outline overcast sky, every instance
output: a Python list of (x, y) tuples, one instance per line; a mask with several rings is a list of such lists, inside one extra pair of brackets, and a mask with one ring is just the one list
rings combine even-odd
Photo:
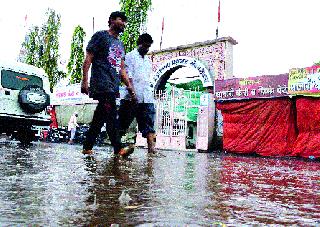
[[(230, 36), (239, 42), (234, 48), (234, 76), (239, 77), (286, 73), (291, 67), (304, 67), (309, 66), (316, 62), (320, 61), (320, 47), (319, 40), (320, 36), (319, 21), (318, 17), (320, 6), (320, 0), (293, 0), (289, 1), (279, 0), (221, 0), (221, 21), (219, 25), (219, 36)], [(49, 7), (54, 9), (61, 14), (62, 21), (61, 36), (61, 54), (63, 59), (67, 60), (70, 52), (70, 42), (74, 27), (79, 24), (84, 27), (87, 34), (87, 41), (93, 33), (92, 18), (95, 17), (95, 30), (107, 29), (107, 18), (111, 12), (119, 9), (118, 0), (92, 0), (88, 1), (66, 0), (12, 0), (0, 2), (0, 59), (15, 60), (19, 52), (21, 43), (28, 28), (32, 25), (42, 25), (45, 11)], [(153, 37), (155, 42), (152, 49), (159, 49), (162, 18), (164, 17), (165, 22), (163, 38), (163, 48), (215, 39), (215, 32), (217, 25), (217, 16), (218, 0), (153, 0), (153, 9), (149, 14), (147, 30)], [(27, 14), (27, 22), (24, 21)]]

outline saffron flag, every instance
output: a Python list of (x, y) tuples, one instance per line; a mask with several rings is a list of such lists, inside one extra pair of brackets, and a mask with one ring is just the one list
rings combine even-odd
[(27, 13), (24, 18), (24, 27), (27, 27), (27, 20), (28, 18)]
[(162, 32), (164, 29), (164, 18), (163, 16), (162, 25)]
[(219, 0), (218, 11), (218, 24), (220, 21), (220, 0)]

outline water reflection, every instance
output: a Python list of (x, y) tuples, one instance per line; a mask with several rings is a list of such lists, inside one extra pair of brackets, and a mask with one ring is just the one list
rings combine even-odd
[[(119, 224), (125, 223), (128, 224), (138, 224), (141, 220), (141, 211), (146, 208), (145, 205), (149, 197), (146, 193), (152, 180), (152, 174), (153, 168), (152, 163), (153, 159), (146, 157), (144, 153), (135, 156), (133, 161), (129, 159), (123, 160), (112, 156), (102, 160), (97, 164), (96, 175), (94, 179), (93, 184), (90, 188), (91, 193), (95, 196), (96, 209), (92, 213), (89, 218), (88, 223), (91, 225), (97, 225), (103, 223), (104, 225)], [(124, 190), (127, 192), (131, 199), (130, 204), (120, 204), (119, 199)], [(87, 200), (88, 204), (92, 203), (92, 197)], [(113, 184), (109, 184), (111, 179), (115, 183)], [(135, 216), (136, 211), (139, 215)], [(89, 170), (93, 168), (88, 168)]]
[[(64, 144), (44, 144), (40, 143), (24, 148), (12, 143), (0, 146), (0, 189), (0, 225), (34, 224), (41, 225), (73, 225), (77, 226), (90, 225), (102, 225), (107, 226), (113, 224), (125, 225), (156, 226), (207, 226), (271, 224), (282, 225), (316, 225), (320, 217), (320, 162), (286, 158), (270, 158), (216, 154), (208, 154), (193, 152), (161, 151), (165, 156), (149, 156), (144, 149), (137, 149), (130, 159), (124, 160), (115, 158), (111, 150), (105, 147), (98, 147), (95, 156), (84, 156), (79, 152), (82, 146), (72, 146)], [(121, 203), (120, 197), (125, 191), (131, 200), (127, 203)]]
[(0, 194), (0, 214), (1, 212), (0, 222), (2, 225), (13, 224), (39, 224), (54, 225), (63, 223), (64, 219), (74, 216), (78, 211), (83, 209), (83, 195), (88, 194), (82, 192), (87, 190), (85, 184), (79, 187), (79, 183), (86, 180), (86, 176), (82, 166), (74, 155), (70, 156), (70, 152), (67, 148), (61, 147), (56, 147), (49, 145), (43, 145), (27, 147), (20, 147), (14, 144), (10, 144), (5, 146), (1, 146), (0, 151), (2, 158), (0, 165), (0, 187), (2, 191)]
[(262, 223), (266, 224), (307, 225), (315, 225), (320, 216), (320, 189), (319, 182), (320, 178), (319, 171), (320, 170), (319, 163), (292, 159), (257, 158), (247, 157), (227, 156), (222, 159), (221, 181), (224, 187), (222, 193), (225, 198), (225, 205), (232, 213), (227, 221), (230, 223), (238, 223), (257, 224)]

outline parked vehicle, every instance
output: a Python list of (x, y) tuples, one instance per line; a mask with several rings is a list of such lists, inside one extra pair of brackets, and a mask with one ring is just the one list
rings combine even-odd
[(56, 143), (64, 143), (68, 142), (70, 136), (68, 131), (66, 127), (61, 127), (63, 128), (52, 128), (48, 130), (48, 134), (46, 138), (46, 141)]
[(59, 142), (68, 142), (70, 137), (70, 134), (67, 127), (60, 127), (62, 128), (58, 128), (59, 134)]
[(36, 132), (35, 135), (35, 141), (43, 141), (43, 135), (44, 137), (43, 133), (44, 131), (48, 131), (49, 130), (49, 126), (33, 126), (32, 129)]
[(46, 141), (50, 142), (57, 143), (60, 141), (60, 137), (59, 132), (57, 128), (52, 128), (48, 130), (48, 134), (46, 138)]
[(75, 143), (80, 143), (81, 145), (84, 141), (86, 136), (87, 131), (89, 130), (89, 126), (85, 124), (83, 125), (81, 125), (77, 128), (75, 138)]
[(32, 126), (49, 126), (51, 122), (50, 117), (45, 110), (50, 103), (50, 86), (48, 78), (43, 69), (38, 68), (34, 66), (18, 62), (12, 63), (8, 63), (0, 62), (0, 133), (5, 133), (10, 136), (16, 132), (15, 138), (19, 140), (22, 143), (27, 144), (33, 141), (35, 138), (36, 131)]

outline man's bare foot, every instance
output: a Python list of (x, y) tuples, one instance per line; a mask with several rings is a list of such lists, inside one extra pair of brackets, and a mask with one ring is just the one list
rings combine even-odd
[(93, 150), (87, 150), (83, 149), (82, 154), (92, 155), (93, 154)]

